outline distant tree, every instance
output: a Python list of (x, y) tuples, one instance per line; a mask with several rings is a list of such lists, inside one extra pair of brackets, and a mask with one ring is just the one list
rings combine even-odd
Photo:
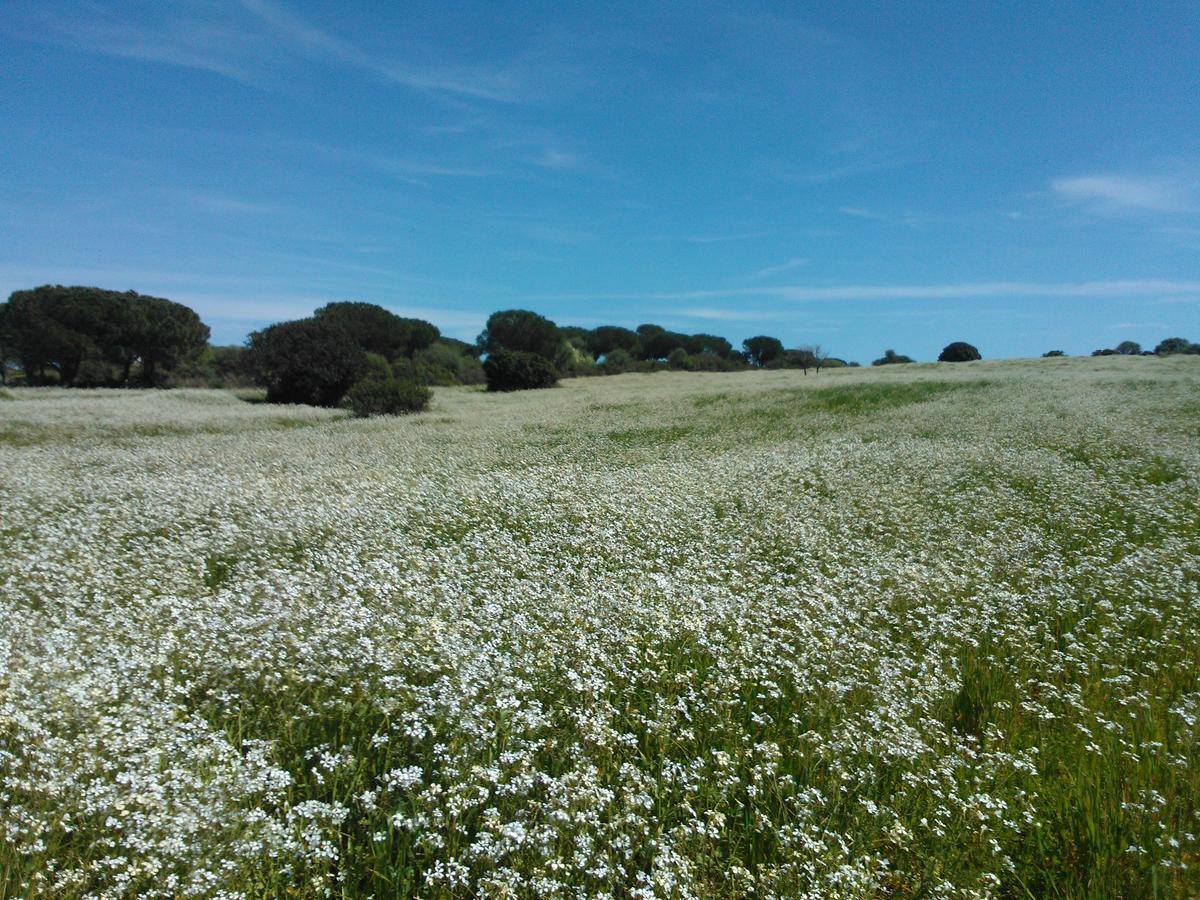
[(1061, 357), (1066, 356), (1064, 352), (1060, 350), (1052, 350), (1042, 354), (1043, 358), (1057, 357)]
[(897, 364), (906, 364), (915, 362), (911, 357), (897, 353), (891, 349), (886, 349), (883, 357), (873, 361), (871, 366), (879, 366)]
[(476, 341), (481, 350), (489, 355), (504, 351), (536, 354), (552, 362), (564, 341), (555, 323), (533, 312), (525, 310), (505, 310), (494, 313), (489, 317), (484, 330)]
[(1105, 348), (1092, 351), (1091, 356), (1095, 357), (1098, 356), (1108, 356), (1119, 355), (1117, 350), (1110, 348)]
[(1140, 344), (1130, 340), (1126, 340), (1119, 343), (1115, 348), (1117, 352), (1122, 355), (1141, 355), (1141, 349)]
[(729, 358), (735, 354), (732, 344), (726, 339), (719, 336), (701, 333), (685, 337), (684, 348), (690, 355), (695, 356), (706, 353), (710, 353), (724, 359)]
[(981, 356), (978, 350), (967, 342), (953, 342), (945, 347), (939, 356), (937, 361), (946, 362), (959, 362), (980, 360)]
[[(830, 354), (819, 344), (803, 345), (799, 349), (799, 353), (818, 374), (828, 358)], [(807, 374), (807, 368), (804, 373)]]
[(1194, 344), (1182, 337), (1173, 337), (1162, 340), (1157, 346), (1153, 352), (1157, 355), (1186, 354), (1195, 354), (1200, 353), (1200, 345)]
[(553, 387), (557, 382), (557, 372), (552, 362), (539, 353), (499, 350), (489, 354), (483, 365), (489, 391), (502, 392)]
[(637, 330), (642, 346), (642, 358), (648, 360), (655, 360), (666, 359), (673, 350), (684, 346), (686, 339), (685, 335), (668, 331), (660, 326), (652, 324), (643, 324), (638, 326)]
[(764, 335), (747, 338), (743, 343), (743, 350), (748, 363), (757, 367), (764, 367), (773, 360), (780, 358), (784, 353), (783, 343), (776, 338)]
[(604, 357), (612, 351), (619, 349), (632, 356), (640, 356), (642, 349), (641, 339), (637, 332), (630, 329), (614, 326), (601, 326), (592, 330), (589, 334), (587, 346), (594, 358)]
[(364, 352), (376, 353), (392, 361), (402, 355), (411, 358), (416, 352), (429, 346), (440, 337), (440, 332), (434, 325), (423, 320), (400, 317), (378, 305), (362, 302), (334, 302), (317, 309), (313, 317), (342, 327)]
[(324, 319), (310, 318), (276, 324), (251, 334), (249, 341), (250, 360), (259, 381), (267, 387), (267, 401), (274, 403), (298, 403), (329, 407), (337, 406), (351, 386), (368, 371), (367, 355), (343, 328)]

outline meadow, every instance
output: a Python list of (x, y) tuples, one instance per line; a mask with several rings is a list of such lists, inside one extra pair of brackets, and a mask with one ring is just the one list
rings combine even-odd
[(221, 391), (10, 390), (0, 415), (0, 897), (126, 897), (1188, 897), (1200, 891), (1200, 357), (1110, 357), (777, 372), (629, 375), (566, 381), (558, 389), (499, 395), (441, 387), (428, 414), (356, 421), (337, 411), (253, 404)]

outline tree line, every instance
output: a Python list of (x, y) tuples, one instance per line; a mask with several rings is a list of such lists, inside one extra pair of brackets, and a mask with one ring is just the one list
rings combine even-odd
[[(473, 344), (447, 337), (429, 321), (399, 316), (375, 304), (339, 301), (320, 307), (309, 317), (277, 323), (252, 333), (244, 346), (210, 347), (208, 326), (187, 306), (164, 298), (97, 288), (48, 286), (14, 292), (0, 308), (0, 376), (6, 378), (10, 362), (22, 371), (25, 383), (86, 387), (258, 384), (266, 388), (268, 402), (350, 407), (358, 414), (399, 413), (427, 408), (433, 385), (486, 384), (489, 390), (503, 391), (551, 387), (561, 378), (657, 371), (727, 371), (790, 368), (804, 371), (858, 365), (832, 356), (817, 343), (789, 348), (776, 337), (756, 334), (736, 348), (724, 337), (706, 333), (686, 334), (647, 322), (634, 329), (609, 324), (593, 328), (561, 326), (534, 311), (515, 309), (494, 312)], [(943, 349), (938, 361), (957, 362), (981, 359), (978, 348), (957, 340)], [(1200, 346), (1181, 338), (1168, 338), (1147, 354), (1200, 353)], [(1112, 350), (1097, 350), (1094, 355), (1145, 355), (1138, 344), (1127, 340)], [(889, 349), (873, 366), (913, 363), (912, 358)]]

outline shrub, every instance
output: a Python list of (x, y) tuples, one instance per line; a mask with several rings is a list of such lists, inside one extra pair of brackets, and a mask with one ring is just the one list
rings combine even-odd
[(427, 410), (433, 394), (428, 388), (409, 380), (388, 376), (371, 375), (357, 383), (347, 392), (346, 402), (358, 418), (380, 415), (400, 415)]
[(557, 382), (557, 371), (549, 360), (535, 353), (502, 351), (490, 355), (483, 363), (483, 367), (489, 391), (510, 391), (553, 387)]
[(945, 362), (959, 362), (981, 360), (981, 355), (975, 347), (966, 342), (958, 341), (947, 345), (938, 357), (938, 361)]
[(1043, 354), (1043, 358), (1060, 357), (1064, 357), (1065, 353), (1060, 350), (1052, 350)]
[(606, 375), (620, 374), (633, 371), (638, 367), (637, 363), (630, 353), (618, 346), (604, 354), (603, 361), (599, 367), (602, 373)]
[(683, 347), (677, 347), (668, 354), (667, 362), (671, 369), (680, 370), (690, 370), (694, 367), (692, 358)]
[(267, 387), (267, 401), (273, 403), (295, 403), (330, 407), (337, 406), (351, 386), (361, 379), (368, 367), (366, 355), (343, 328), (321, 320), (312, 318), (275, 324), (250, 336), (250, 358), (258, 379)]

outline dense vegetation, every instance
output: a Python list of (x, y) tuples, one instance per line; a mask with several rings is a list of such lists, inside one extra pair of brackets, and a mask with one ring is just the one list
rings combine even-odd
[[(438, 387), (436, 416), (352, 421), (344, 410), (242, 403), (226, 392), (13, 390), (0, 415), (0, 788), (0, 897), (611, 897), (1190, 897), (1200, 894), (1200, 509), (1199, 359), (1182, 355), (841, 369), (814, 378), (784, 369), (732, 375), (571, 379), (555, 390), (508, 394)], [(385, 375), (386, 358), (367, 357), (368, 377)]]
[(51, 382), (73, 386), (124, 386), (133, 383), (148, 386), (159, 385), (167, 372), (203, 352), (210, 332), (191, 308), (162, 298), (83, 287), (44, 286), (14, 293), (0, 308), (0, 371), (11, 358), (19, 363), (28, 384), (43, 384)]

